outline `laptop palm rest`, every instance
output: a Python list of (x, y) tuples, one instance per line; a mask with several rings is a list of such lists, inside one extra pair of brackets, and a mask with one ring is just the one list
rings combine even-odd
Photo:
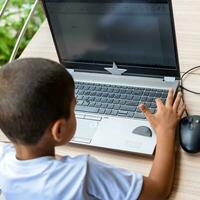
[[(117, 119), (108, 117), (104, 117), (100, 120), (82, 119), (77, 118), (77, 129), (75, 135), (71, 141), (73, 143), (80, 143), (93, 146), (106, 148), (126, 151), (129, 152), (133, 152), (147, 154), (152, 154), (156, 143), (156, 138), (155, 133), (148, 122), (149, 121), (118, 118)], [(134, 131), (137, 127), (141, 127), (144, 126), (150, 128), (153, 136), (147, 137), (141, 134), (135, 134)]]
[[(119, 150), (123, 151), (140, 153), (145, 154), (153, 154), (156, 142), (156, 136), (154, 131), (150, 125), (148, 121), (140, 120), (129, 119), (119, 118), (118, 119), (112, 118), (102, 118), (102, 120), (99, 124), (98, 128), (92, 140), (90, 145), (100, 147)], [(147, 137), (141, 134), (134, 134), (133, 132), (137, 127), (141, 127), (142, 126), (149, 127), (147, 128), (151, 129), (152, 135), (151, 137)]]

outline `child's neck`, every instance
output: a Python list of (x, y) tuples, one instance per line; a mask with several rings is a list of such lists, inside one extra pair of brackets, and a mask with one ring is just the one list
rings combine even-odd
[(45, 146), (37, 145), (27, 145), (17, 144), (13, 144), (15, 145), (16, 153), (16, 158), (20, 160), (28, 160), (40, 157), (47, 156), (55, 156), (55, 151), (54, 147), (52, 147), (44, 145)]

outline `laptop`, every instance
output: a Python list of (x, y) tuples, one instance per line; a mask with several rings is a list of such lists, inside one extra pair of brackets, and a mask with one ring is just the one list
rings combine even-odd
[(179, 65), (171, 0), (92, 0), (42, 0), (60, 62), (70, 71), (75, 81), (77, 103), (76, 107), (77, 129), (74, 137), (72, 138), (71, 143), (97, 147), (141, 154), (152, 155), (156, 145), (156, 134), (143, 114), (138, 108), (139, 103), (145, 103), (154, 114), (156, 111), (155, 99), (159, 97), (165, 102), (169, 88), (173, 88), (175, 92), (178, 87), (180, 78)]

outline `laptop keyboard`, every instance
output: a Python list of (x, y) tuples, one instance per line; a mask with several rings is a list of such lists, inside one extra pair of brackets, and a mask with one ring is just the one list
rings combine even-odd
[(116, 116), (131, 118), (138, 118), (145, 119), (145, 117), (138, 107), (139, 104), (143, 103), (150, 109), (153, 114), (156, 110), (156, 106), (155, 99), (160, 98), (165, 103), (168, 92), (167, 90), (150, 88), (135, 87), (127, 86), (123, 86), (103, 84), (93, 83), (79, 82), (75, 82), (75, 93), (77, 101), (76, 110), (77, 111), (92, 113), (99, 114), (103, 115)]

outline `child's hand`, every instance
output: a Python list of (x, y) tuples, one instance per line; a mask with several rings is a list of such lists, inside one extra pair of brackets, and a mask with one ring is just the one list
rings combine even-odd
[(166, 104), (164, 105), (161, 100), (160, 98), (156, 99), (157, 111), (155, 114), (152, 114), (149, 109), (144, 106), (144, 104), (141, 104), (139, 107), (141, 110), (145, 115), (147, 119), (158, 134), (159, 133), (165, 131), (172, 131), (174, 132), (178, 123), (182, 116), (185, 110), (185, 105), (180, 105), (182, 96), (181, 92), (179, 92), (174, 102), (173, 99), (173, 91), (174, 90), (170, 89), (166, 100)]
[(165, 106), (160, 99), (156, 99), (157, 108), (157, 112), (154, 114), (151, 113), (149, 109), (142, 104), (139, 106), (145, 115), (147, 119), (155, 130), (157, 135), (157, 144), (156, 149), (155, 156), (151, 170), (148, 177), (144, 177), (144, 185), (140, 197), (141, 200), (146, 199), (166, 199), (170, 193), (172, 186), (174, 174), (175, 162), (175, 139), (176, 127), (178, 123), (182, 116), (186, 106), (181, 104), (181, 100), (182, 94), (179, 92), (174, 102), (173, 99), (173, 91), (171, 88), (168, 93), (168, 94)]

